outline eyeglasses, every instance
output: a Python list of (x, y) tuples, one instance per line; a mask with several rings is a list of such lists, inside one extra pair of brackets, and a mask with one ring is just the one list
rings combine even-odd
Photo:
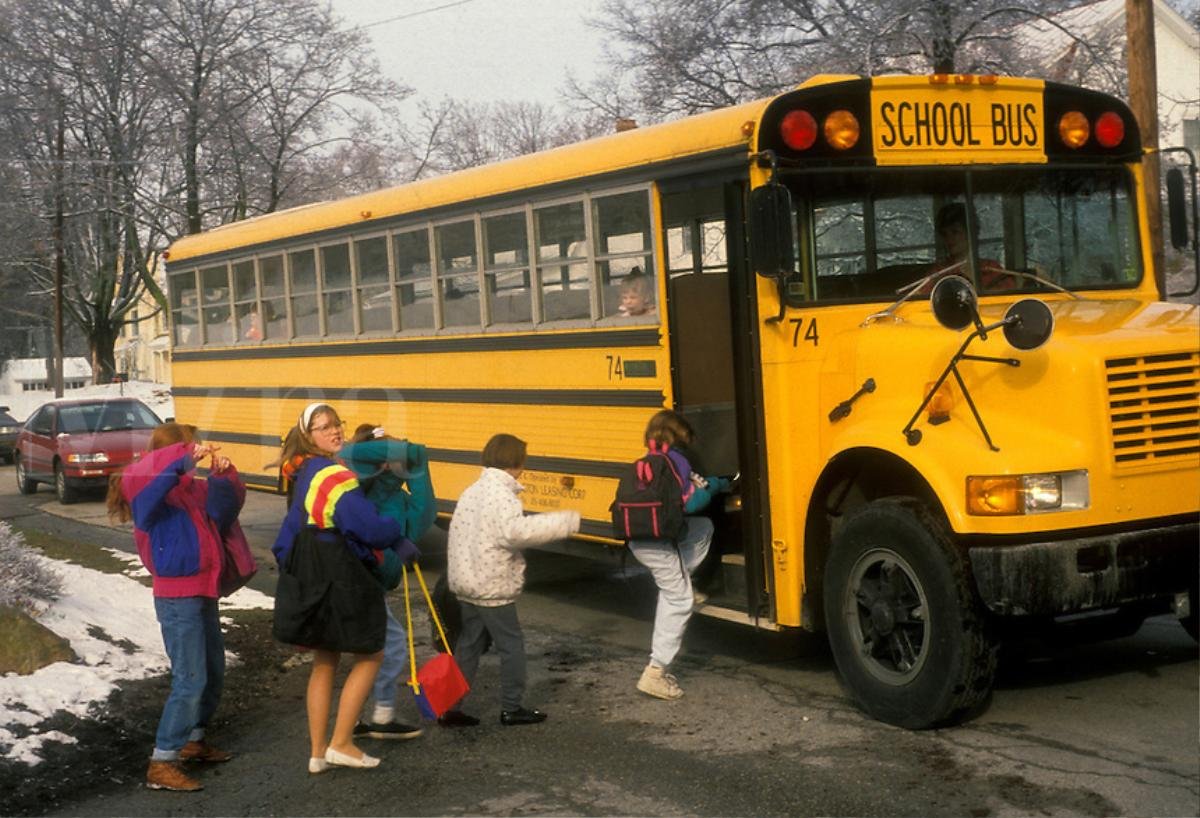
[(338, 421), (340, 422), (314, 427), (310, 430), (310, 433), (324, 433), (343, 428), (345, 425), (345, 421)]

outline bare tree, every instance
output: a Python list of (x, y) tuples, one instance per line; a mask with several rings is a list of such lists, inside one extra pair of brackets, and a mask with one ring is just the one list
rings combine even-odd
[[(143, 290), (153, 282), (149, 271), (155, 245), (162, 238), (140, 221), (137, 201), (147, 167), (151, 165), (152, 135), (162, 127), (162, 108), (141, 71), (134, 45), (150, 36), (146, 9), (136, 0), (116, 6), (100, 0), (65, 2), (33, 0), (11, 6), (3, 44), (13, 72), (4, 74), (5, 93), (21, 103), (10, 110), (4, 124), (10, 135), (21, 135), (20, 149), (29, 188), (28, 199), (43, 224), (28, 237), (25, 268), (35, 293), (51, 290), (51, 270), (61, 257), (64, 275), (64, 310), (88, 340), (95, 380), (107, 383), (114, 371), (113, 343)], [(57, 223), (55, 245), (47, 241), (50, 223)]]
[(599, 15), (589, 23), (610, 37), (604, 59), (608, 70), (593, 84), (569, 79), (564, 93), (579, 110), (602, 111), (609, 116), (633, 116), (653, 121), (776, 94), (816, 73), (870, 74), (897, 71), (1017, 72), (1022, 62), (1010, 32), (1017, 23), (1079, 3), (1074, 0), (768, 0), (606, 0)]
[(426, 103), (421, 106), (417, 123), (405, 130), (406, 162), (410, 170), (406, 175), (412, 179), (463, 169), (560, 146), (593, 136), (607, 128), (599, 125), (599, 119), (588, 112), (573, 115), (544, 103), (528, 101), (502, 101), (483, 103), (445, 99), (435, 105)]

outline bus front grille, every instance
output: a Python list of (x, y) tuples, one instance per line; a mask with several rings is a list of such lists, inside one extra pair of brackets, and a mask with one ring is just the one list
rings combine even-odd
[(1114, 461), (1118, 465), (1130, 466), (1156, 464), (1166, 465), (1196, 459), (1200, 452), (1200, 352), (1179, 352), (1110, 359), (1106, 361), (1106, 382), (1109, 418)]

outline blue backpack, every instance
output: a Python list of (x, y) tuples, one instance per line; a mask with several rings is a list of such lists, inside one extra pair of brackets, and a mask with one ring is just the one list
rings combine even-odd
[(627, 540), (677, 540), (684, 527), (683, 479), (667, 454), (669, 447), (651, 441), (647, 455), (628, 465), (620, 478), (614, 500), (611, 505), (614, 534), (617, 538)]

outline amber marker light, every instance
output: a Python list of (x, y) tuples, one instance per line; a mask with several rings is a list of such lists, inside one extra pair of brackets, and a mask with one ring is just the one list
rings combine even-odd
[(966, 497), (969, 514), (978, 516), (1019, 515), (1069, 511), (1085, 509), (1090, 505), (1087, 470), (1074, 470), (1054, 473), (982, 476), (968, 476), (966, 483)]
[(958, 74), (954, 75), (954, 84), (961, 85), (967, 85), (975, 81), (975, 76), (971, 74)]
[(1068, 111), (1061, 116), (1058, 125), (1058, 131), (1063, 144), (1072, 149), (1077, 149), (1085, 144), (1089, 135), (1089, 124), (1085, 115), (1078, 111)]
[[(949, 419), (950, 414), (954, 406), (954, 397), (948, 382), (943, 382), (932, 395), (926, 407), (926, 412), (930, 423), (935, 425), (944, 422)], [(925, 386), (925, 393), (929, 392), (934, 384), (930, 383)]]
[(823, 131), (827, 143), (837, 150), (846, 150), (855, 146), (860, 138), (860, 126), (858, 120), (849, 110), (837, 110), (830, 113), (825, 119)]
[(987, 75), (982, 75), (978, 77), (978, 82), (980, 85), (993, 86), (998, 84), (999, 76), (992, 74)]
[(1095, 133), (1097, 142), (1104, 148), (1113, 148), (1117, 146), (1124, 140), (1125, 128), (1124, 122), (1120, 115), (1110, 110), (1100, 115), (1095, 123)]
[(930, 83), (936, 85), (941, 85), (948, 84), (950, 79), (950, 74), (936, 73), (929, 76)]
[(750, 138), (753, 136), (755, 129), (755, 122), (752, 120), (746, 120), (741, 126), (740, 131), (744, 138)]
[(783, 140), (788, 147), (798, 151), (806, 150), (814, 145), (818, 131), (817, 124), (814, 118), (807, 110), (794, 110), (784, 116), (780, 124), (780, 133)]

